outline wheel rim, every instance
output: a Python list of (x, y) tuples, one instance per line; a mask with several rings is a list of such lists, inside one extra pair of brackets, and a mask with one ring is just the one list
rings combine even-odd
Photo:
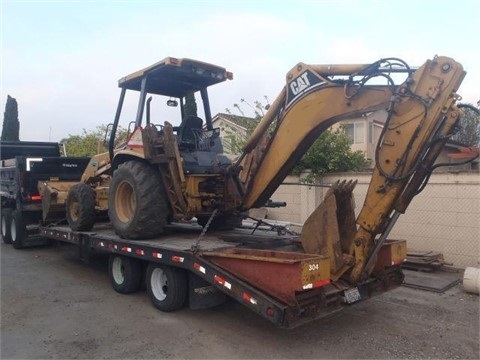
[(2, 216), (1, 219), (1, 233), (2, 237), (5, 237), (7, 231), (7, 227), (5, 216)]
[(128, 223), (133, 217), (135, 212), (136, 206), (136, 202), (135, 193), (133, 188), (130, 183), (126, 181), (122, 181), (119, 185), (116, 192), (115, 197), (115, 202), (116, 212), (119, 220), (124, 223)]
[(158, 301), (164, 301), (167, 296), (168, 287), (167, 278), (165, 273), (162, 269), (158, 268), (156, 268), (152, 271), (150, 283), (151, 281), (151, 288), (152, 292), (156, 299), (160, 300)]
[(124, 283), (125, 278), (124, 274), (125, 270), (122, 259), (119, 257), (115, 257), (112, 264), (112, 275), (115, 282), (115, 283), (119, 284), (119, 285)]
[(11, 222), (11, 238), (12, 242), (15, 242), (16, 240), (16, 220), (13, 218)]
[(77, 221), (79, 216), (79, 203), (77, 199), (75, 198), (73, 198), (69, 205), (68, 209), (69, 211), (70, 217), (73, 221)]

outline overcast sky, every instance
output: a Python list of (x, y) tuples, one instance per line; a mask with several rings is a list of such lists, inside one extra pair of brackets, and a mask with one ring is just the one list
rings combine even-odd
[(250, 102), (268, 97), (272, 102), (283, 86), (286, 73), (298, 62), (315, 64), (350, 63), (370, 63), (384, 57), (399, 57), (413, 66), (420, 65), (437, 54), (452, 57), (464, 66), (467, 76), (459, 91), (465, 102), (476, 104), (480, 97), (480, 50), (478, 38), (480, 6), (478, 1), (415, 0), (327, 1), (201, 1), (19, 1), (1, 0), (1, 104), (3, 113), (8, 94), (19, 102), (20, 140), (58, 141), (70, 134), (81, 134), (83, 129), (93, 130), (99, 125), (112, 122), (119, 94), (118, 79), (168, 56), (193, 58), (223, 66), (234, 73), (234, 80), (214, 86), (209, 93), (213, 114), (230, 109), (243, 98)]

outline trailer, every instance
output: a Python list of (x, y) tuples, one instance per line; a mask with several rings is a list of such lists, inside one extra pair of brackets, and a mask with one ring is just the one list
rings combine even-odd
[(202, 309), (218, 305), (230, 297), (279, 327), (290, 328), (331, 314), (360, 301), (382, 293), (402, 284), (403, 278), (400, 265), (405, 258), (398, 251), (405, 246), (404, 241), (387, 241), (379, 253), (376, 266), (384, 269), (382, 277), (370, 278), (355, 287), (342, 280), (331, 281), (328, 257), (303, 253), (298, 235), (281, 234), (276, 231), (241, 228), (231, 231), (206, 232), (196, 224), (173, 224), (168, 226), (166, 234), (157, 238), (145, 240), (129, 240), (118, 237), (109, 223), (95, 225), (93, 231), (85, 232), (74, 231), (66, 226), (40, 226), (40, 235), (46, 238), (76, 245), (82, 258), (87, 261), (92, 253), (109, 254), (109, 278), (114, 290), (123, 294), (139, 291), (144, 284), (153, 305), (161, 311), (176, 311), (187, 305), (193, 309)]

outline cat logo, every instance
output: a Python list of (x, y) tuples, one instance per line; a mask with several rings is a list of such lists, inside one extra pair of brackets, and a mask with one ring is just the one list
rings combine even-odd
[(292, 92), (295, 96), (299, 94), (309, 87), (311, 86), (311, 84), (308, 77), (308, 72), (307, 71), (291, 82), (290, 87), (290, 88)]

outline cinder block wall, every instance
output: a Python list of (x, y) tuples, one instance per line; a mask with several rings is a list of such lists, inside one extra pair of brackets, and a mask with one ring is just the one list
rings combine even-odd
[[(404, 215), (401, 215), (388, 238), (407, 239), (409, 250), (422, 251), (437, 251), (442, 252), (447, 262), (451, 262), (456, 267), (480, 266), (480, 175), (476, 173), (434, 173), (424, 191), (415, 197)], [(271, 198), (276, 201), (286, 201), (288, 205), (284, 208), (268, 209), (268, 218), (299, 223), (303, 223), (314, 209), (319, 205), (327, 188), (321, 186), (332, 184), (339, 179), (353, 180), (357, 179), (358, 183), (354, 192), (356, 204), (356, 214), (360, 211), (367, 191), (370, 178), (370, 174), (358, 173), (336, 174), (326, 177), (316, 186), (289, 185), (299, 183), (299, 177), (288, 177), (283, 184)]]

